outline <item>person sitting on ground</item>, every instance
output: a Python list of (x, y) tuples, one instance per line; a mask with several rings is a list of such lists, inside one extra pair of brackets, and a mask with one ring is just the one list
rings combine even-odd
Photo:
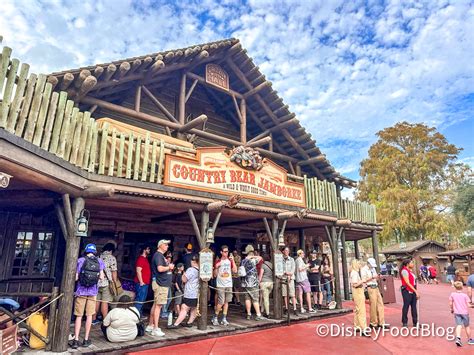
[(452, 287), (454, 287), (454, 284), (456, 276), (456, 268), (452, 263), (448, 263), (448, 265), (446, 269), (446, 278), (448, 282), (450, 282)]
[(301, 249), (296, 252), (298, 256), (295, 262), (296, 264), (296, 285), (298, 292), (298, 296), (302, 314), (306, 312), (303, 305), (303, 293), (305, 293), (307, 306), (310, 313), (317, 313), (312, 307), (311, 300), (311, 287), (308, 278), (307, 270), (309, 269), (309, 265), (304, 260), (305, 255), (304, 251)]
[(176, 267), (176, 271), (173, 275), (174, 298), (173, 300), (174, 304), (174, 310), (177, 317), (180, 313), (183, 297), (183, 283), (182, 278), (184, 270), (184, 264), (182, 263), (178, 263)]
[(132, 305), (132, 299), (127, 295), (122, 295), (119, 299), (116, 307), (109, 312), (103, 321), (101, 328), (106, 339), (110, 342), (125, 342), (134, 340), (138, 334), (137, 325), (140, 320), (140, 314), (137, 308)]
[[(46, 339), (48, 333), (48, 329), (49, 305), (41, 310), (34, 313), (27, 319), (27, 325), (33, 329), (38, 333)], [(46, 346), (45, 342), (35, 335), (31, 333), (23, 338), (23, 339), (31, 349), (44, 349)], [(38, 301), (44, 301), (47, 297), (41, 297)]]
[(194, 321), (197, 315), (197, 309), (199, 289), (199, 256), (195, 254), (191, 260), (191, 267), (187, 269), (182, 278), (184, 284), (184, 288), (183, 301), (179, 315), (174, 324), (168, 327), (168, 329), (175, 329), (183, 322), (187, 315), (188, 311), (190, 311), (190, 315), (188, 321), (182, 326), (192, 327)]
[(227, 326), (228, 324), (227, 317), (229, 302), (232, 302), (232, 272), (236, 272), (237, 268), (232, 255), (229, 256), (229, 249), (227, 245), (223, 245), (221, 248), (221, 258), (216, 260), (214, 267), (214, 276), (216, 277), (217, 293), (217, 304), (215, 308), (215, 313), (211, 320), (211, 321), (214, 326), (218, 326), (219, 322), (218, 318), (222, 309), (223, 312), (222, 318), (220, 324)]
[(289, 312), (289, 298), (293, 299), (292, 300), (294, 314), (297, 315), (297, 309), (295, 287), (295, 272), (296, 266), (295, 261), (290, 255), (290, 247), (286, 247), (282, 250), (283, 256), (284, 274), (283, 278), (282, 291), (282, 296), (284, 300), (284, 313)]
[(461, 335), (461, 331), (463, 327), (464, 327), (468, 340), (468, 345), (474, 345), (474, 340), (471, 336), (469, 322), (469, 309), (468, 309), (470, 300), (468, 296), (463, 292), (463, 285), (461, 281), (457, 281), (453, 283), (456, 291), (451, 293), (449, 300), (449, 304), (451, 311), (454, 315), (456, 326), (456, 337), (455, 342), (458, 347), (462, 347)]
[(256, 314), (255, 320), (259, 321), (265, 319), (262, 315), (260, 311), (259, 296), (259, 284), (258, 277), (257, 264), (261, 263), (263, 260), (260, 256), (256, 256), (254, 252), (254, 247), (251, 245), (247, 245), (246, 250), (242, 253), (246, 255), (246, 258), (242, 260), (241, 264), (245, 269), (245, 275), (242, 279), (242, 286), (245, 291), (245, 299), (246, 317), (249, 321), (251, 318), (251, 307), (253, 303)]
[(273, 265), (270, 260), (270, 254), (264, 254), (263, 258), (264, 262), (260, 270), (259, 275), (259, 281), (262, 292), (263, 306), (266, 317), (270, 317), (270, 295), (272, 292), (274, 283), (273, 280)]
[(366, 317), (366, 311), (364, 289), (364, 282), (361, 275), (360, 268), (360, 261), (357, 259), (353, 259), (351, 263), (350, 282), (352, 290), (352, 295), (354, 302), (355, 306), (354, 311), (354, 327), (356, 332), (360, 332), (361, 336), (369, 336), (368, 331)]

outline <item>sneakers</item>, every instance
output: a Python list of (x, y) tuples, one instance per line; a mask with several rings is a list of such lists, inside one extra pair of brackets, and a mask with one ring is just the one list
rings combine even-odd
[(158, 328), (157, 328), (153, 329), (153, 330), (150, 335), (153, 336), (158, 336), (160, 337), (165, 336), (165, 333), (160, 330), (162, 329)]
[(178, 326), (174, 324), (173, 324), (169, 326), (167, 326), (167, 329), (178, 329)]
[(212, 325), (216, 326), (220, 325), (219, 324), (218, 318), (215, 314), (211, 320)]
[(256, 321), (259, 321), (266, 320), (265, 316), (264, 318), (263, 315), (257, 315), (255, 318)]
[(150, 333), (152, 332), (154, 328), (150, 325), (148, 325), (145, 330), (145, 332)]
[(228, 326), (229, 324), (229, 323), (225, 317), (223, 318), (222, 319), (220, 324), (224, 326)]
[(468, 340), (468, 344), (470, 345), (474, 345), (474, 338), (472, 338)]
[(78, 349), (80, 345), (79, 341), (74, 339), (72, 340), (68, 343), (71, 348), (74, 349)]
[(92, 321), (92, 325), (93, 325), (101, 324), (101, 321), (97, 319)]
[(92, 343), (90, 339), (84, 339), (82, 345), (84, 347), (89, 347)]
[(313, 314), (317, 313), (317, 310), (315, 309), (311, 309), (310, 308), (309, 313)]
[(251, 320), (251, 314), (247, 314), (246, 317), (247, 320)]
[(184, 327), (190, 328), (193, 327), (193, 323), (182, 323), (181, 325)]
[(306, 313), (306, 311), (303, 307), (300, 312), (302, 314)]
[(462, 347), (462, 345), (461, 338), (457, 337), (456, 338), (455, 343), (458, 347)]

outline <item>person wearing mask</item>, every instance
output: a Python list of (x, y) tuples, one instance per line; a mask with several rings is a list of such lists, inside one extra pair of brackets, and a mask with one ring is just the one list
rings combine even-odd
[(329, 305), (332, 301), (332, 278), (333, 272), (330, 263), (329, 257), (326, 255), (324, 255), (322, 263), (322, 267), (321, 269), (322, 275), (321, 279), (322, 291), (327, 293), (326, 294), (326, 305)]
[(321, 261), (318, 254), (316, 250), (313, 250), (310, 255), (308, 275), (309, 282), (311, 286), (311, 290), (313, 294), (314, 306), (317, 309), (321, 309), (323, 299), (323, 295), (321, 291), (321, 271), (320, 273), (321, 265)]
[(134, 279), (135, 285), (135, 294), (136, 292), (135, 301), (137, 302), (135, 305), (141, 316), (142, 314), (143, 303), (139, 302), (145, 302), (147, 297), (148, 292), (148, 288), (151, 281), (151, 268), (147, 257), (151, 254), (151, 249), (148, 245), (140, 249), (140, 254), (137, 259), (135, 267), (136, 275)]
[(368, 264), (361, 269), (361, 274), (362, 278), (366, 285), (369, 296), (370, 310), (370, 328), (387, 328), (389, 327), (385, 324), (384, 311), (384, 306), (382, 297), (380, 293), (378, 282), (379, 278), (376, 268), (377, 266), (375, 258), (368, 258), (367, 263)]
[(216, 260), (214, 267), (214, 276), (216, 277), (217, 293), (217, 304), (215, 308), (215, 313), (211, 320), (211, 321), (214, 326), (218, 326), (219, 322), (218, 318), (222, 309), (223, 315), (220, 324), (227, 326), (229, 323), (227, 320), (228, 306), (232, 299), (232, 272), (237, 272), (237, 267), (231, 254), (229, 257), (229, 249), (227, 245), (223, 245), (220, 250), (221, 258)]
[[(118, 278), (117, 269), (117, 262), (115, 257), (113, 254), (115, 250), (115, 245), (112, 243), (107, 243), (103, 248), (99, 258), (103, 261), (105, 265), (104, 274), (104, 279), (100, 280), (98, 284), (99, 288), (96, 305), (96, 313), (94, 319), (99, 314), (99, 310), (102, 315), (102, 319), (106, 318), (109, 308), (109, 302), (113, 302), (114, 298), (110, 290), (109, 286), (111, 282), (116, 282)], [(97, 324), (101, 322), (96, 319), (93, 322), (93, 324)]]
[(190, 311), (190, 315), (188, 321), (182, 326), (188, 327), (192, 327), (193, 323), (196, 318), (197, 314), (197, 310), (199, 289), (199, 256), (195, 254), (191, 260), (191, 267), (187, 269), (182, 277), (182, 281), (184, 285), (183, 303), (178, 317), (173, 325), (169, 326), (168, 329), (176, 329), (184, 320)]
[(308, 279), (307, 270), (309, 269), (309, 265), (304, 261), (305, 255), (304, 251), (301, 249), (297, 251), (297, 258), (295, 262), (296, 270), (296, 287), (298, 291), (298, 296), (302, 314), (306, 313), (303, 304), (303, 294), (307, 295), (306, 296), (306, 301), (309, 313), (317, 313), (312, 307), (311, 300), (311, 287)]
[(105, 265), (102, 260), (96, 256), (97, 250), (95, 244), (87, 244), (84, 251), (84, 257), (79, 258), (77, 262), (76, 273), (77, 289), (76, 287), (74, 306), (75, 323), (74, 330), (74, 338), (69, 344), (71, 348), (76, 349), (80, 346), (79, 339), (83, 316), (86, 315), (85, 334), (82, 346), (89, 347), (92, 343), (89, 337), (93, 317), (96, 311), (96, 300), (99, 288), (98, 285), (99, 280), (104, 280), (104, 273)]
[(295, 315), (297, 315), (297, 310), (295, 288), (295, 273), (296, 267), (295, 260), (289, 256), (290, 252), (290, 247), (286, 247), (282, 250), (283, 256), (284, 274), (283, 276), (284, 278), (282, 286), (282, 296), (284, 300), (285, 308), (284, 313), (289, 312), (289, 297), (293, 298), (292, 299), (293, 309)]
[(363, 336), (369, 336), (368, 331), (366, 319), (366, 311), (364, 289), (364, 282), (361, 275), (361, 265), (359, 259), (353, 259), (351, 263), (350, 282), (351, 283), (352, 295), (355, 306), (354, 311), (354, 325), (355, 331), (360, 333)]
[(259, 275), (259, 279), (260, 287), (262, 291), (263, 305), (263, 309), (266, 317), (270, 317), (270, 295), (273, 290), (273, 284), (274, 286), (273, 277), (273, 265), (270, 260), (270, 254), (264, 254), (263, 259), (264, 261), (260, 270)]
[(164, 336), (164, 334), (159, 327), (159, 318), (162, 306), (167, 303), (169, 290), (172, 284), (172, 272), (174, 268), (174, 264), (167, 261), (165, 255), (168, 250), (171, 241), (162, 239), (158, 243), (158, 250), (154, 255), (152, 261), (152, 287), (154, 294), (154, 302), (150, 314), (149, 324), (145, 330), (153, 336)]
[(137, 324), (141, 318), (139, 312), (135, 307), (131, 306), (132, 300), (128, 295), (123, 295), (119, 298), (117, 307), (111, 310), (107, 315), (104, 320), (101, 328), (106, 339), (107, 340), (114, 343), (130, 341), (134, 340), (138, 336)]
[(413, 326), (418, 326), (417, 300), (420, 298), (419, 292), (417, 290), (416, 276), (413, 270), (414, 268), (414, 263), (412, 259), (405, 259), (402, 263), (400, 269), (400, 275), (402, 284), (401, 291), (403, 300), (402, 317), (402, 325), (407, 328), (408, 324), (408, 311), (411, 307), (411, 313), (413, 322)]
[(242, 286), (245, 291), (245, 300), (246, 316), (247, 320), (251, 320), (251, 306), (253, 306), (256, 312), (255, 320), (259, 321), (265, 319), (262, 315), (260, 310), (259, 297), (259, 291), (258, 270), (257, 265), (264, 260), (259, 256), (255, 255), (254, 249), (252, 245), (248, 245), (243, 253), (247, 256), (242, 260), (241, 264), (245, 269), (245, 275), (242, 279)]

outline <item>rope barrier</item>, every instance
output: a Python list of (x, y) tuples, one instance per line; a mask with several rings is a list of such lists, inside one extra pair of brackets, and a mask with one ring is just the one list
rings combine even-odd
[(25, 321), (35, 314), (39, 312), (43, 309), (45, 308), (60, 298), (63, 297), (64, 294), (60, 293), (62, 294), (59, 295), (55, 298), (49, 302), (45, 305), (34, 312), (33, 312), (28, 316), (18, 322), (14, 324), (17, 325)]

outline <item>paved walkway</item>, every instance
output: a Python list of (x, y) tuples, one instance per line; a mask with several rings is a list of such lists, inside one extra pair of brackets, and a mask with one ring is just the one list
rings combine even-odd
[[(341, 354), (402, 354), (406, 355), (419, 354), (474, 354), (474, 345), (464, 345), (462, 349), (457, 348), (453, 341), (448, 341), (445, 337), (435, 336), (424, 337), (418, 336), (405, 337), (389, 335), (381, 336), (376, 340), (370, 338), (352, 337), (321, 337), (316, 334), (316, 326), (327, 325), (351, 326), (353, 319), (352, 313), (340, 317), (303, 323), (249, 333), (204, 340), (134, 353), (143, 355), (150, 354), (191, 354), (195, 355), (208, 354), (286, 354), (314, 354), (315, 352)], [(441, 327), (438, 332), (444, 332), (447, 327), (454, 327), (454, 322), (448, 306), (448, 298), (453, 289), (447, 285), (420, 285), (421, 294), (419, 318), (421, 323), (428, 324), (432, 327)], [(397, 328), (401, 327), (401, 297), (397, 291), (397, 303), (385, 307), (386, 322)], [(474, 319), (474, 309), (471, 309), (471, 319)], [(352, 307), (352, 303), (346, 302), (345, 307)], [(399, 282), (395, 284), (398, 290)]]

